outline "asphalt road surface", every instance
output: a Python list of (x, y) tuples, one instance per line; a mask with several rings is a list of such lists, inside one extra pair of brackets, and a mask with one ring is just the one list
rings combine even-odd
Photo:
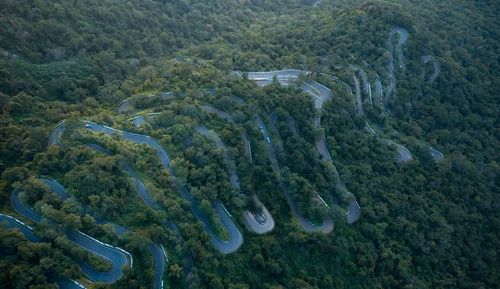
[(109, 135), (117, 135), (121, 138), (128, 141), (149, 146), (155, 150), (162, 164), (174, 179), (174, 184), (182, 197), (190, 203), (193, 214), (203, 223), (205, 230), (211, 237), (213, 246), (223, 253), (231, 253), (237, 250), (243, 242), (243, 236), (234, 223), (228, 213), (220, 202), (214, 203), (214, 208), (219, 216), (223, 225), (231, 237), (226, 241), (219, 238), (211, 226), (207, 218), (200, 210), (193, 196), (190, 194), (185, 185), (178, 182), (175, 177), (175, 172), (171, 164), (170, 158), (162, 146), (155, 140), (148, 136), (119, 130), (103, 125), (88, 121), (84, 122), (86, 128), (95, 132), (100, 132)]
[[(98, 272), (89, 265), (85, 263), (80, 263), (79, 265), (86, 276), (91, 280), (106, 283), (113, 283), (120, 279), (123, 275), (122, 266), (131, 266), (132, 259), (129, 253), (121, 249), (99, 241), (81, 232), (73, 231), (68, 231), (66, 234), (68, 238), (84, 249), (111, 262), (112, 266), (112, 270), (105, 272)], [(41, 223), (42, 216), (38, 215), (33, 209), (23, 204), (19, 198), (19, 190), (15, 190), (11, 196), (11, 203), (13, 208), (20, 214), (37, 223)], [(46, 179), (41, 179), (49, 188), (53, 192), (63, 199), (67, 199), (69, 195), (64, 190), (64, 188), (54, 181)]]
[[(274, 227), (275, 222), (272, 216), (268, 210), (260, 201), (256, 195), (252, 196), (257, 206), (261, 209), (259, 212), (253, 212), (247, 211), (243, 212), (244, 219), (247, 226), (250, 230), (258, 234), (263, 234), (271, 231)], [(234, 168), (235, 164), (232, 164), (232, 160), (230, 159), (225, 145), (217, 134), (210, 136), (208, 136), (208, 129), (203, 127), (198, 127), (197, 130), (208, 137), (211, 137), (218, 147), (224, 150), (224, 156), (230, 175), (232, 187), (239, 191), (240, 191), (240, 187), (238, 177)], [(214, 114), (230, 123), (234, 124), (233, 118), (227, 113), (209, 105), (203, 105), (202, 108), (206, 112)], [(251, 148), (246, 131), (242, 131), (241, 136), (247, 155), (251, 163)]]

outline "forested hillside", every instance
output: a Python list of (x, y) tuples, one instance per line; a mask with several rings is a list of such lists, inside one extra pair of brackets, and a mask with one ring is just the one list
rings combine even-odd
[(369, 288), (497, 288), (500, 281), (499, 153), (500, 5), (495, 1), (324, 0), (124, 1), (20, 1), (0, 1), (0, 283), (2, 288), (209, 288), (246, 289)]

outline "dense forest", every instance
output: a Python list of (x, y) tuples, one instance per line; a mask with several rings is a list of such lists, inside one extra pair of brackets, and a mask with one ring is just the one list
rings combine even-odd
[[(397, 288), (497, 288), (500, 283), (499, 137), (500, 37), (500, 5), (495, 1), (324, 0), (120, 1), (60, 1), (0, 0), (0, 288), (212, 288), (220, 289)], [(254, 73), (288, 68), (302, 71), (288, 83), (275, 74), (264, 87)], [(262, 233), (252, 228), (251, 221), (271, 226)], [(354, 205), (360, 209), (360, 216), (349, 220)], [(410, 154), (406, 161), (394, 156)]]

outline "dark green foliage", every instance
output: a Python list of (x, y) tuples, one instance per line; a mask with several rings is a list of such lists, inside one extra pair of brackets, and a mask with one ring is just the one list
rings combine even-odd
[[(0, 2), (0, 201), (2, 213), (15, 215), (10, 206), (10, 193), (17, 187), (24, 189), (22, 198), (44, 216), (44, 221), (34, 229), (44, 242), (30, 244), (20, 233), (0, 227), (0, 288), (55, 288), (54, 277), (84, 279), (76, 264), (83, 259), (104, 270), (110, 264), (79, 249), (63, 235), (65, 230), (78, 229), (101, 240), (123, 247), (134, 255), (134, 269), (126, 269), (124, 278), (113, 285), (96, 284), (94, 288), (151, 288), (153, 259), (147, 248), (153, 241), (164, 245), (170, 259), (164, 277), (166, 288), (181, 288), (187, 279), (191, 288), (259, 289), (304, 288), (496, 288), (500, 284), (499, 265), (499, 130), (499, 5), (494, 1), (349, 1), (322, 1), (316, 9), (310, 0), (179, 1), (22, 1)], [(91, 133), (78, 122), (84, 118), (126, 130), (147, 134), (159, 141), (169, 153), (179, 181), (184, 182), (214, 225), (220, 223), (210, 204), (221, 199), (243, 232), (245, 243), (237, 252), (225, 257), (214, 250), (203, 228), (178, 193), (170, 176), (151, 149), (114, 138)], [(232, 70), (251, 71), (287, 68), (310, 69), (313, 77), (333, 90), (333, 100), (324, 103), (321, 122), (330, 153), (343, 181), (362, 206), (362, 218), (354, 225), (346, 225), (342, 214), (349, 197), (339, 191), (329, 164), (320, 160), (314, 141), (323, 131), (314, 128), (315, 110), (308, 96), (295, 86), (285, 87), (274, 84), (261, 89), (249, 81), (229, 76)], [(383, 114), (377, 109), (365, 108), (365, 117), (355, 117), (351, 98), (343, 86), (321, 75), (325, 71), (352, 85), (352, 74), (344, 67), (352, 63), (364, 68), (372, 82), (377, 74), (386, 82), (388, 33), (392, 26), (402, 26), (410, 32), (404, 51), (407, 68), (404, 73), (396, 69), (397, 95), (390, 103), (390, 114)], [(318, 223), (326, 214), (335, 216), (335, 229), (331, 235), (305, 234), (291, 214), (281, 188), (282, 179), (289, 185), (302, 213)], [(256, 194), (277, 221), (273, 232), (258, 236), (245, 230), (240, 213), (247, 209), (255, 210), (252, 196)], [(235, 163), (240, 180), (241, 196), (231, 186), (221, 151), (193, 129), (201, 123), (219, 133)], [(413, 153), (414, 160), (404, 165), (394, 162), (394, 150), (363, 130), (367, 118), (382, 132), (404, 142)], [(272, 171), (264, 140), (255, 125), (256, 112), (277, 128), (271, 132), (283, 173), (281, 179)], [(136, 170), (162, 209), (149, 210), (136, 194), (131, 181), (120, 168), (124, 161)], [(63, 203), (34, 179), (41, 174), (59, 180), (74, 198)], [(441, 73), (433, 84), (420, 81), (422, 69), (429, 73), (433, 68), (421, 62), (421, 55), (432, 55), (441, 65)], [(109, 226), (99, 226), (82, 205), (95, 214), (132, 230), (119, 238)], [(47, 147), (47, 137), (55, 125), (65, 118), (67, 128), (60, 145)], [(201, 111), (200, 106), (208, 103), (231, 114), (234, 124)], [(444, 152), (445, 159), (437, 164), (415, 140), (423, 140)], [(132, 115), (160, 112), (138, 129), (129, 120)], [(117, 104), (130, 96), (135, 111), (118, 115)], [(252, 164), (247, 157), (239, 134), (245, 129), (252, 147)], [(85, 146), (90, 143), (101, 144), (113, 155), (98, 154)], [(315, 191), (331, 204), (341, 204), (327, 211), (315, 200)], [(177, 223), (182, 238), (165, 226), (166, 219)], [(240, 106), (231, 98), (236, 95), (248, 103)], [(160, 97), (172, 91), (172, 98)]]

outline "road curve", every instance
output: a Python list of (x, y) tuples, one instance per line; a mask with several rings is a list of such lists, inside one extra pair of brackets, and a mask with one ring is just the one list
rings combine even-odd
[(217, 133), (213, 130), (209, 130), (206, 126), (202, 125), (198, 125), (195, 129), (197, 133), (201, 134), (210, 140), (215, 144), (217, 148), (221, 149), (223, 153), (223, 159), (226, 165), (229, 176), (231, 186), (237, 191), (240, 192), (240, 183), (239, 178), (236, 172), (235, 167), (234, 161), (230, 158), (226, 147), (224, 143)]
[(382, 84), (380, 78), (378, 74), (377, 73), (377, 77), (375, 81), (375, 103), (379, 108), (383, 109), (383, 99), (384, 97)]
[(256, 82), (260, 86), (264, 86), (272, 83), (274, 76), (277, 80), (281, 85), (286, 86), (291, 82), (298, 79), (300, 75), (306, 75), (310, 73), (310, 72), (302, 70), (292, 69), (286, 69), (282, 70), (262, 72), (248, 72), (248, 79)]
[(33, 228), (29, 226), (20, 220), (11, 216), (2, 214), (0, 212), (0, 223), (6, 222), (6, 227), (9, 228), (15, 228), (19, 230), (29, 241), (34, 242), (40, 242), (41, 240), (39, 237), (34, 234), (33, 229)]
[(407, 162), (412, 160), (412, 155), (410, 151), (405, 147), (404, 146), (394, 142), (394, 141), (386, 139), (381, 139), (384, 141), (390, 145), (391, 145), (395, 146), (398, 152), (398, 155), (396, 159), (399, 162)]
[[(353, 92), (351, 88), (348, 84), (337, 77), (329, 74), (323, 73), (321, 73), (321, 75), (326, 77), (331, 80), (336, 82), (342, 85), (353, 99), (354, 110), (357, 111), (357, 102)], [(383, 98), (383, 97), (384, 96), (380, 97)]]
[(61, 137), (65, 130), (65, 123), (66, 122), (62, 121), (58, 123), (49, 135), (48, 142), (48, 146), (51, 146), (59, 143)]
[[(0, 213), (0, 224), (5, 223), (7, 228), (12, 229), (16, 229), (20, 231), (29, 241), (34, 243), (41, 242), (40, 238), (33, 233), (33, 228), (27, 225), (20, 220), (11, 216)], [(66, 279), (59, 279), (55, 281), (59, 286), (59, 288), (64, 289), (87, 289), (83, 285), (78, 282), (74, 280)]]
[(429, 150), (432, 156), (436, 162), (439, 162), (443, 160), (444, 156), (440, 151), (433, 147), (430, 147), (429, 145)]
[[(234, 120), (231, 115), (230, 115), (226, 112), (218, 109), (210, 105), (202, 105), (200, 106), (202, 110), (208, 113), (213, 114), (223, 119), (229, 123), (234, 125), (235, 124)], [(251, 148), (251, 144), (248, 138), (248, 134), (244, 128), (240, 131), (240, 136), (242, 141), (244, 145), (244, 149), (248, 159), (249, 159), (250, 163), (253, 163), (252, 156)], [(243, 101), (241, 99), (237, 98), (241, 101)]]
[[(431, 84), (436, 80), (439, 75), (441, 70), (441, 66), (439, 62), (434, 59), (431, 55), (425, 55), (421, 57), (421, 59), (424, 65), (423, 70), (423, 75), (422, 80), (427, 82)], [(425, 64), (429, 63), (427, 62), (432, 62), (433, 68), (434, 69), (432, 75), (429, 77), (427, 81), (425, 79)]]
[[(131, 96), (121, 102), (120, 103), (117, 110), (119, 115), (120, 114), (125, 114), (134, 110), (135, 108), (133, 105)], [(162, 100), (169, 100), (175, 98), (176, 96), (174, 93), (170, 92), (166, 92), (164, 93), (160, 93), (155, 95), (151, 95), (148, 97), (152, 98), (156, 98)]]
[(220, 239), (210, 225), (208, 220), (198, 207), (196, 201), (184, 185), (178, 182), (175, 176), (175, 172), (171, 164), (170, 157), (162, 146), (154, 139), (146, 135), (132, 133), (115, 129), (108, 126), (102, 125), (89, 121), (84, 121), (85, 127), (92, 131), (109, 135), (118, 135), (121, 139), (139, 144), (144, 144), (155, 150), (159, 159), (164, 167), (173, 178), (175, 187), (183, 198), (190, 203), (193, 214), (203, 223), (205, 230), (211, 237), (213, 245), (222, 253), (230, 253), (234, 252), (240, 247), (243, 242), (243, 238), (242, 235), (221, 203), (217, 202), (214, 207), (221, 220), (223, 225), (229, 233), (230, 239), (227, 241)]
[[(404, 57), (403, 46), (406, 42), (408, 37), (408, 31), (401, 27), (392, 27), (390, 30), (388, 40), (388, 49), (390, 56), (388, 66), (388, 76), (389, 80), (385, 90), (386, 92), (384, 99), (384, 105), (386, 106), (395, 93), (396, 85), (396, 79), (394, 73), (394, 54), (396, 49), (398, 55), (398, 60), (399, 66), (404, 72), (406, 67), (405, 66)], [(393, 38), (395, 34), (399, 34), (398, 43), (395, 50), (393, 43)]]
[[(147, 206), (151, 209), (158, 209), (160, 208), (159, 204), (154, 201), (150, 193), (146, 188), (143, 182), (135, 171), (124, 161), (120, 162), (121, 169), (134, 181), (134, 187), (136, 191), (139, 196)], [(158, 244), (152, 242), (150, 246), (150, 250), (153, 257), (154, 263), (154, 288), (159, 289), (163, 289), (163, 277), (165, 266), (165, 262), (167, 257), (165, 252), (161, 248)], [(98, 145), (94, 144), (90, 144), (87, 146), (96, 151), (108, 155), (112, 155), (109, 151), (102, 147)]]
[[(261, 210), (260, 212), (256, 213), (244, 210), (243, 215), (248, 227), (257, 234), (263, 234), (268, 232), (274, 228), (274, 220), (268, 210), (261, 203), (256, 196), (252, 196), (255, 202)], [(197, 125), (196, 131), (214, 142), (215, 145), (223, 151), (223, 159), (226, 164), (230, 179), (231, 186), (239, 193), (241, 194), (239, 178), (236, 172), (234, 163), (230, 157), (226, 147), (224, 143), (216, 133), (215, 131), (209, 131), (208, 128), (202, 125)]]
[(362, 104), (361, 93), (360, 84), (358, 79), (354, 73), (353, 75), (353, 79), (355, 86), (356, 105), (356, 115), (358, 116), (362, 116), (364, 115), (363, 102)]
[(428, 151), (436, 162), (439, 162), (443, 160), (444, 158), (444, 156), (442, 152), (435, 148), (427, 144), (422, 141), (418, 141), (416, 142), (427, 148)]
[[(307, 87), (309, 89), (304, 89), (304, 91), (315, 98), (315, 106), (318, 112), (314, 122), (316, 128), (321, 128), (321, 119), (322, 107), (325, 101), (332, 99), (332, 93), (330, 89), (323, 85), (315, 81), (311, 81)], [(354, 196), (347, 188), (341, 179), (337, 169), (333, 162), (327, 146), (324, 130), (320, 137), (316, 138), (316, 148), (318, 152), (324, 160), (330, 163), (333, 171), (337, 178), (337, 188), (342, 191), (346, 192), (351, 195)], [(355, 198), (349, 205), (347, 209), (346, 216), (347, 222), (351, 224), (357, 221), (361, 214), (361, 209)], [(319, 104), (316, 100), (319, 98), (322, 100)]]
[[(404, 58), (403, 46), (406, 42), (408, 38), (409, 33), (408, 32), (405, 28), (395, 26), (390, 29), (389, 38), (389, 42), (390, 46), (388, 47), (393, 48), (392, 39), (397, 33), (399, 37), (398, 42), (396, 47), (396, 51), (398, 54), (398, 59), (399, 67), (404, 71), (406, 67), (405, 65)], [(394, 71), (394, 70), (393, 60), (391, 64), (392, 66), (390, 71)], [(390, 53), (394, 53), (392, 48)]]
[[(274, 227), (274, 219), (270, 213), (259, 200), (257, 196), (253, 196), (253, 199), (261, 211), (256, 213), (248, 211), (243, 212), (243, 216), (247, 227), (252, 231), (258, 234), (263, 234), (271, 231)], [(235, 123), (232, 117), (227, 113), (209, 105), (200, 105), (202, 110), (208, 113), (214, 114), (232, 124)], [(247, 156), (252, 163), (251, 146), (246, 131), (242, 130), (240, 134), (242, 139)], [(231, 169), (230, 176), (231, 185), (238, 191), (240, 191), (238, 178), (234, 169)], [(224, 149), (224, 158), (227, 164), (230, 159), (224, 144), (217, 136), (214, 140), (218, 147)], [(136, 126), (137, 127), (146, 121), (144, 116), (136, 116), (131, 119)], [(204, 128), (199, 131), (199, 133), (205, 134)], [(157, 113), (147, 114), (147, 116), (159, 114)], [(136, 121), (140, 118), (140, 122)], [(235, 166), (229, 166), (230, 168)]]
[[(312, 223), (303, 216), (299, 211), (295, 202), (292, 198), (291, 194), (287, 185), (283, 180), (281, 183), (282, 190), (293, 215), (297, 218), (303, 229), (307, 232), (321, 232), (327, 234), (331, 232), (334, 227), (333, 220), (329, 217), (324, 220), (322, 225), (319, 226)], [(266, 143), (266, 147), (273, 171), (279, 176), (281, 176), (281, 171), (276, 155), (275, 149), (267, 128), (267, 127), (261, 117), (257, 115), (256, 118), (256, 123)]]
[(372, 96), (371, 85), (368, 79), (367, 73), (359, 66), (357, 65), (349, 65), (349, 67), (357, 73), (361, 79), (361, 80), (363, 84), (363, 91), (366, 96), (368, 99), (370, 105), (373, 105)]
[[(322, 106), (325, 101), (331, 99), (332, 95), (331, 90), (325, 86), (315, 81), (304, 81), (301, 86), (304, 91), (305, 92), (314, 98), (314, 107), (318, 110), (320, 115)], [(326, 140), (324, 134), (316, 142), (316, 146), (318, 151), (322, 157), (331, 163), (335, 173), (339, 180), (338, 185), (346, 191), (350, 193), (340, 179), (340, 177), (333, 163), (326, 144)], [(348, 212), (346, 218), (349, 223), (353, 223), (358, 220), (361, 212), (359, 205), (355, 199), (349, 206), (352, 210), (348, 209)], [(272, 71), (270, 72), (250, 72), (254, 75), (258, 75), (259, 76), (258, 80), (263, 81), (267, 77), (281, 76), (281, 78), (287, 78), (288, 74), (277, 71)], [(268, 152), (272, 166), (275, 171), (279, 172), (279, 168), (272, 143), (271, 142), (267, 144)], [(261, 132), (263, 133), (265, 139), (270, 136), (264, 134), (268, 133), (265, 125), (260, 117), (257, 117), (257, 125), (264, 128)], [(352, 96), (352, 91), (348, 85), (334, 76), (323, 74), (335, 81), (338, 81), (346, 86)], [(310, 73), (306, 71), (294, 70), (296, 75), (302, 74), (306, 75)], [(317, 117), (314, 121), (316, 127), (320, 128), (320, 117)], [(311, 224), (301, 219), (303, 227)], [(256, 78), (248, 78), (252, 80), (256, 80)], [(331, 226), (333, 230), (333, 220)]]
[(412, 160), (412, 155), (410, 151), (405, 147), (404, 146), (393, 141), (385, 138), (380, 137), (378, 133), (372, 128), (368, 121), (365, 124), (365, 131), (366, 131), (371, 134), (378, 138), (385, 143), (396, 148), (397, 152), (396, 161), (399, 162), (407, 162), (411, 160)]
[(124, 100), (118, 105), (118, 113), (121, 114), (131, 111), (133, 109), (131, 103), (131, 98), (128, 98)]
[[(112, 266), (112, 270), (105, 272), (100, 272), (93, 269), (92, 267), (85, 263), (79, 263), (80, 267), (86, 276), (91, 280), (108, 284), (113, 283), (120, 279), (123, 275), (122, 266), (132, 266), (132, 259), (130, 254), (122, 249), (113, 246), (99, 241), (81, 232), (75, 231), (68, 231), (66, 234), (68, 238), (84, 249), (111, 262)], [(23, 204), (19, 198), (20, 191), (16, 189), (11, 196), (11, 203), (13, 208), (20, 214), (28, 218), (36, 223), (40, 223), (42, 219), (42, 216), (38, 215), (33, 209)], [(69, 196), (61, 185), (52, 180), (46, 179), (40, 179), (43, 183), (47, 185), (49, 189), (64, 200), (68, 198)]]
[(257, 213), (249, 211), (244, 211), (243, 213), (245, 222), (248, 228), (257, 234), (261, 235), (269, 232), (273, 230), (275, 225), (274, 219), (268, 210), (260, 201), (256, 196), (253, 196), (254, 201), (259, 209), (260, 207), (260, 212)]
[(145, 115), (138, 115), (131, 118), (128, 120), (131, 121), (133, 123), (136, 128), (138, 128), (148, 121), (146, 120), (148, 117), (157, 116), (161, 113), (157, 112), (153, 112), (155, 113), (149, 113)]
[[(159, 245), (153, 242), (152, 242), (150, 246), (150, 250), (152, 254), (154, 262), (154, 268), (155, 274), (154, 281), (154, 288), (161, 289), (163, 288), (163, 276), (165, 268), (165, 262), (167, 257), (165, 252), (161, 249)], [(148, 207), (152, 209), (159, 207), (157, 203), (152, 199), (151, 195), (147, 189), (142, 181), (133, 169), (127, 164), (124, 161), (121, 165), (124, 172), (130, 177), (134, 180), (134, 186), (137, 193)]]
[(346, 216), (347, 222), (348, 224), (352, 224), (358, 221), (361, 214), (361, 208), (358, 202), (356, 200), (352, 202), (351, 202), (348, 207), (347, 209)]

